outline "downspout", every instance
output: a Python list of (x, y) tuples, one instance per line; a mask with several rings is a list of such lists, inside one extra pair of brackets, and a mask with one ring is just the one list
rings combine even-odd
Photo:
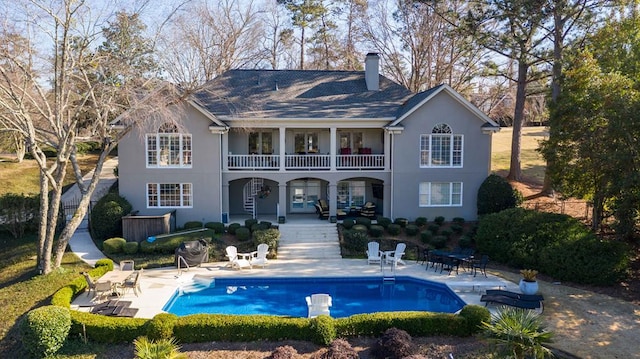
[(393, 131), (390, 131), (390, 144), (389, 149), (391, 153), (390, 152), (389, 159), (389, 168), (391, 172), (390, 189), (390, 217), (393, 221), (394, 215), (394, 201), (393, 199), (394, 195), (394, 174), (395, 176), (393, 169), (393, 153), (392, 149), (394, 144), (393, 137), (394, 139), (393, 133), (394, 135)]

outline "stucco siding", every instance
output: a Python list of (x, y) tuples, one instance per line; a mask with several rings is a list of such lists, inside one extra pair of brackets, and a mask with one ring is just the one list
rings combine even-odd
[[(432, 220), (436, 216), (444, 216), (448, 221), (455, 217), (462, 217), (468, 220), (475, 220), (477, 216), (476, 196), (479, 186), (489, 174), (491, 146), (491, 135), (483, 134), (481, 128), (484, 122), (447, 93), (443, 91), (415, 111), (402, 122), (404, 129), (401, 134), (393, 136), (393, 178), (392, 182), (393, 202), (393, 216), (414, 219), (420, 215)], [(445, 123), (451, 127), (453, 134), (463, 135), (463, 166), (454, 168), (420, 168), (420, 135), (431, 133), (434, 126), (440, 123)], [(421, 182), (463, 182), (462, 206), (440, 207), (419, 207), (419, 186)]]
[(220, 135), (210, 133), (208, 129), (211, 121), (189, 106), (184, 112), (177, 114), (185, 119), (181, 123), (184, 132), (192, 135), (192, 168), (146, 168), (145, 133), (151, 133), (151, 131), (134, 130), (119, 143), (119, 192), (133, 205), (133, 210), (142, 215), (155, 215), (170, 212), (175, 208), (147, 208), (147, 183), (192, 183), (192, 208), (176, 208), (176, 221), (178, 226), (189, 220), (220, 221), (221, 204), (220, 197)]

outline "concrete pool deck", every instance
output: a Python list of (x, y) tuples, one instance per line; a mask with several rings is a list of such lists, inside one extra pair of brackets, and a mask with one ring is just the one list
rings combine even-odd
[[(140, 282), (141, 292), (138, 297), (130, 290), (118, 300), (131, 302), (130, 307), (139, 309), (134, 317), (143, 318), (150, 318), (162, 312), (163, 307), (179, 287), (191, 284), (195, 275), (203, 279), (211, 279), (229, 277), (239, 278), (244, 277), (254, 278), (267, 277), (331, 277), (382, 276), (381, 266), (376, 264), (367, 265), (366, 259), (346, 259), (324, 260), (301, 259), (299, 260), (270, 260), (266, 268), (258, 268), (237, 270), (227, 267), (228, 262), (220, 262), (206, 263), (199, 267), (193, 267), (179, 273), (176, 267), (144, 270)], [(470, 272), (460, 269), (459, 274), (435, 271), (431, 268), (426, 269), (425, 265), (411, 261), (396, 268), (395, 276), (408, 276), (447, 284), (458, 296), (468, 304), (485, 305), (480, 302), (481, 293), (485, 290), (500, 287), (504, 289), (518, 291), (517, 284), (489, 274), (486, 278), (480, 272), (475, 278)], [(93, 302), (93, 296), (81, 294), (72, 303), (72, 309), (88, 311), (97, 303)], [(384, 271), (387, 276), (390, 270), (388, 265)]]

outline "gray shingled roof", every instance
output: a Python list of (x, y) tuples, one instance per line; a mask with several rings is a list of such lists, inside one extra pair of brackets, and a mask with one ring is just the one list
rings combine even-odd
[(401, 105), (414, 96), (409, 90), (380, 75), (380, 91), (368, 91), (366, 86), (364, 72), (338, 71), (264, 70), (230, 70), (206, 84), (202, 90), (194, 94), (195, 101), (216, 116), (231, 116), (238, 118), (395, 118)]

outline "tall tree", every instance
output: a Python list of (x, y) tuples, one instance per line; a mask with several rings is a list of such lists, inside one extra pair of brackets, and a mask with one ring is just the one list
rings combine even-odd
[(362, 70), (362, 56), (357, 47), (364, 42), (364, 26), (362, 25), (367, 18), (368, 0), (343, 0), (339, 7), (339, 13), (344, 16), (344, 27), (345, 31), (342, 42), (344, 45), (340, 51), (338, 68), (345, 70)]
[[(471, 81), (479, 72), (479, 64), (484, 54), (482, 50), (476, 46), (471, 37), (456, 30), (452, 24), (446, 21), (431, 7), (426, 4), (410, 0), (380, 1), (376, 7), (369, 7), (369, 18), (363, 25), (366, 30), (366, 38), (380, 54), (383, 60), (383, 70), (388, 77), (414, 91), (421, 91), (445, 82), (460, 92), (467, 92), (471, 87)], [(467, 7), (463, 1), (452, 0), (436, 4), (439, 9), (454, 9), (463, 13)]]
[(223, 0), (211, 5), (204, 3), (185, 8), (184, 15), (177, 17), (172, 23), (167, 34), (161, 40), (161, 63), (172, 81), (186, 89), (195, 89), (223, 72), (232, 68), (253, 67), (263, 59), (260, 43), (263, 30), (259, 15), (261, 10), (255, 5), (253, 0), (246, 1), (234, 0)]
[(543, 153), (549, 164), (549, 172), (554, 184), (565, 195), (588, 199), (593, 202), (593, 228), (598, 228), (608, 208), (616, 219), (616, 233), (623, 238), (629, 238), (633, 236), (640, 209), (640, 151), (637, 145), (640, 135), (640, 120), (639, 115), (640, 103), (640, 17), (632, 15), (620, 21), (612, 21), (586, 40), (587, 47), (572, 58), (564, 70), (558, 98), (552, 107), (551, 124), (556, 134), (543, 143)]
[(340, 50), (341, 46), (338, 39), (337, 32), (338, 26), (333, 17), (336, 13), (338, 9), (331, 10), (328, 5), (324, 5), (326, 10), (318, 14), (318, 23), (316, 31), (310, 39), (311, 47), (309, 51), (312, 60), (308, 67), (315, 69), (331, 70), (336, 68), (340, 57)]
[(284, 10), (278, 5), (273, 3), (268, 5), (262, 17), (262, 21), (265, 29), (262, 39), (262, 44), (265, 61), (269, 64), (272, 69), (277, 69), (282, 67), (287, 68), (293, 68), (296, 61), (293, 49), (294, 42), (293, 39), (293, 29), (287, 27), (288, 19), (285, 20)]
[(310, 28), (313, 30), (317, 24), (320, 17), (324, 15), (327, 11), (327, 9), (320, 0), (276, 0), (281, 4), (291, 13), (291, 18), (293, 26), (300, 29), (300, 38), (299, 42), (300, 48), (299, 69), (304, 70), (305, 66), (306, 30)]
[[(20, 32), (33, 37), (22, 37), (27, 42), (23, 52), (0, 51), (0, 62), (11, 64), (12, 72), (8, 72), (6, 67), (0, 66), (0, 126), (14, 131), (25, 138), (30, 153), (37, 163), (40, 170), (40, 218), (38, 240), (38, 268), (45, 274), (60, 266), (66, 245), (85, 215), (92, 195), (96, 187), (104, 161), (130, 126), (148, 116), (154, 116), (169, 101), (161, 96), (162, 92), (153, 92), (156, 80), (139, 78), (140, 71), (132, 69), (131, 64), (138, 62), (124, 54), (135, 57), (136, 51), (119, 45), (117, 53), (105, 49), (117, 47), (108, 38), (102, 50), (95, 51), (108, 32), (89, 32), (93, 29), (111, 26), (102, 18), (94, 18), (86, 2), (69, 0), (44, 4), (38, 0), (19, 2), (22, 7), (12, 11), (13, 24), (26, 24), (27, 28)], [(77, 133), (90, 117), (93, 137), (103, 145), (93, 175), (87, 184), (83, 181), (76, 155)], [(70, 163), (82, 195), (78, 207), (54, 243), (54, 237), (57, 226), (64, 178)], [(129, 16), (116, 17), (114, 24), (120, 28), (142, 29), (134, 24), (130, 27), (118, 21), (130, 20)], [(118, 115), (122, 116), (122, 131), (115, 131), (110, 122)], [(56, 149), (56, 156), (53, 160), (47, 159), (44, 150), (47, 146)], [(129, 115), (121, 115), (126, 107)], [(14, 78), (22, 79), (15, 83)]]

